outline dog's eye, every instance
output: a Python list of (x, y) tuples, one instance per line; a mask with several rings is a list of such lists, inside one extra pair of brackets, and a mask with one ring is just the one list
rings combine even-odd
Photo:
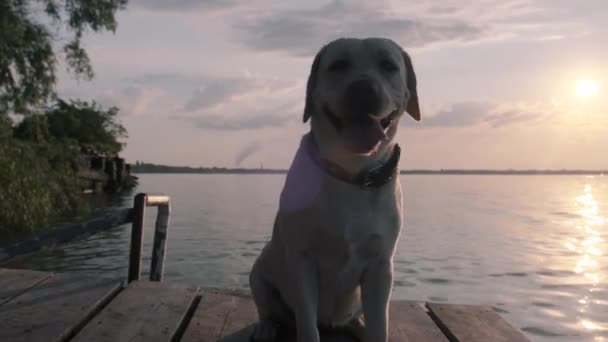
[(328, 69), (333, 72), (341, 72), (345, 71), (350, 67), (350, 63), (348, 60), (344, 59), (334, 60), (329, 66)]
[(394, 72), (398, 70), (398, 66), (396, 64), (389, 60), (382, 60), (380, 63), (380, 67), (384, 70), (388, 72)]

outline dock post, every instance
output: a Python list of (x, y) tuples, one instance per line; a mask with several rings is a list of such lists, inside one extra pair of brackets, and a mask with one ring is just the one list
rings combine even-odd
[(129, 283), (140, 278), (141, 260), (141, 254), (143, 243), (143, 235), (144, 219), (146, 203), (146, 195), (142, 193), (135, 195), (134, 204), (134, 215), (132, 224), (131, 241), (129, 261), (128, 280)]
[(149, 195), (144, 193), (140, 193), (135, 196), (134, 203), (132, 223), (131, 244), (129, 260), (128, 283), (140, 279), (141, 271), (141, 257), (143, 245), (145, 207), (153, 206), (158, 207), (153, 244), (150, 273), (150, 281), (161, 281), (163, 272), (164, 262), (166, 251), (166, 242), (168, 234), (168, 230), (170, 213), (170, 200), (169, 196), (163, 195)]
[(158, 211), (156, 220), (151, 262), (150, 275), (149, 277), (150, 281), (161, 281), (162, 279), (163, 270), (166, 248), (170, 211), (169, 196), (149, 196), (147, 200), (149, 206), (154, 205), (158, 205)]

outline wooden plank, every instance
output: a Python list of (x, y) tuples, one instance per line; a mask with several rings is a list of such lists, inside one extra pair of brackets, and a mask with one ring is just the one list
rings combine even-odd
[(181, 340), (183, 342), (215, 342), (221, 339), (225, 335), (224, 331), (230, 316), (242, 302), (248, 300), (242, 297), (223, 293), (215, 291), (204, 291), (200, 302), (194, 313), (192, 318)]
[(222, 337), (225, 339), (230, 336), (235, 336), (239, 334), (244, 334), (251, 335), (254, 327), (258, 320), (257, 308), (252, 298), (248, 297), (235, 297), (238, 299), (234, 300), (235, 308), (230, 314), (224, 326)]
[(119, 294), (88, 324), (76, 335), (73, 341), (92, 342), (116, 342), (127, 341), (131, 342), (142, 341), (170, 341), (181, 323), (185, 315), (196, 296), (199, 288), (174, 284), (157, 282), (135, 281)]
[(524, 334), (511, 326), (504, 320), (493, 310), (486, 306), (462, 305), (431, 303), (426, 304), (433, 318), (442, 330), (448, 337), (452, 341), (483, 342), (481, 341), (507, 342), (525, 342), (529, 341)]
[[(181, 340), (183, 342), (247, 342), (257, 320), (257, 314), (255, 306), (251, 298), (226, 293), (218, 291), (207, 291), (202, 294), (202, 298)], [(448, 340), (421, 306), (414, 302), (396, 301), (391, 303), (390, 310), (390, 341), (443, 341)], [(329, 330), (323, 330), (322, 335), (322, 342), (353, 341), (353, 339), (338, 332)], [(287, 336), (282, 336), (282, 342), (293, 341)]]
[(427, 341), (432, 342), (439, 341), (443, 341), (447, 342), (448, 340), (424, 309), (419, 303), (408, 301), (392, 301), (389, 310), (389, 341), (399, 341), (408, 342)]
[(52, 276), (52, 274), (44, 272), (26, 270), (10, 269), (0, 269), (0, 305), (4, 304), (19, 295), (46, 279)]
[(120, 282), (112, 280), (84, 278), (71, 275), (54, 275), (6, 303), (0, 307), (0, 341), (59, 341), (69, 336), (102, 305), (120, 288)]

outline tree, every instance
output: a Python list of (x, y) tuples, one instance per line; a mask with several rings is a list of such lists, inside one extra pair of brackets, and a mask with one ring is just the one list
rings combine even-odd
[(118, 108), (112, 107), (105, 109), (94, 102), (78, 101), (74, 101), (66, 102), (60, 99), (55, 106), (47, 113), (50, 134), (57, 139), (62, 140), (71, 140), (76, 142), (83, 152), (93, 152), (114, 155), (119, 153), (122, 149), (124, 145), (120, 140), (127, 137), (127, 131), (117, 120)]
[[(60, 58), (64, 60), (70, 72), (77, 78), (91, 79), (94, 75), (88, 56), (81, 43), (84, 33), (108, 31), (114, 32), (117, 26), (115, 14), (125, 8), (128, 0), (0, 0), (0, 235), (4, 236), (37, 231), (73, 214), (82, 207), (83, 202), (79, 196), (80, 182), (76, 174), (76, 159), (83, 146), (92, 146), (109, 153), (116, 153), (122, 149), (120, 138), (126, 137), (126, 131), (116, 120), (117, 108), (104, 109), (93, 103), (74, 101), (68, 102), (57, 100), (54, 106), (46, 108), (55, 98), (56, 68)], [(14, 130), (10, 114), (28, 114)]]
[(13, 135), (17, 138), (22, 140), (29, 141), (37, 143), (43, 143), (50, 142), (51, 138), (51, 133), (49, 128), (48, 117), (45, 115), (38, 114), (40, 115), (30, 115), (25, 118), (15, 127)]
[(126, 8), (127, 0), (0, 0), (0, 117), (6, 118), (8, 113), (25, 114), (32, 108), (45, 104), (54, 93), (57, 54), (53, 42), (61, 39), (52, 34), (51, 27), (64, 27), (71, 37), (62, 47), (69, 70), (77, 77), (91, 79), (94, 74), (87, 54), (80, 43), (84, 32), (89, 29), (95, 32), (106, 31), (115, 32), (117, 25), (115, 15), (117, 11)]
[(89, 102), (79, 100), (67, 102), (59, 99), (56, 104), (43, 114), (28, 115), (14, 129), (14, 137), (24, 141), (43, 143), (47, 142), (52, 143), (72, 144), (77, 146), (80, 152), (93, 152), (111, 155), (119, 154), (125, 144), (120, 140), (127, 137), (127, 131), (117, 119), (118, 108), (112, 107), (105, 109), (93, 101)]

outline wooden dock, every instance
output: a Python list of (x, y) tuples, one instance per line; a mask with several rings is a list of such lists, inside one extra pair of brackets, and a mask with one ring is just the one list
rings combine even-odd
[[(231, 342), (247, 342), (257, 319), (254, 305), (250, 297), (244, 294), (206, 289), (168, 282), (134, 281), (127, 285), (123, 280), (91, 277), (72, 274), (58, 274), (28, 270), (0, 269), (0, 342), (23, 341), (34, 342), (41, 341), (132, 342), (136, 341)], [(473, 342), (528, 341), (523, 334), (511, 326), (489, 307), (479, 306), (393, 301), (390, 307), (390, 341), (469, 341)], [(329, 331), (323, 333), (322, 341), (354, 342), (353, 338)], [(286, 332), (280, 342), (295, 341), (294, 337)]]

